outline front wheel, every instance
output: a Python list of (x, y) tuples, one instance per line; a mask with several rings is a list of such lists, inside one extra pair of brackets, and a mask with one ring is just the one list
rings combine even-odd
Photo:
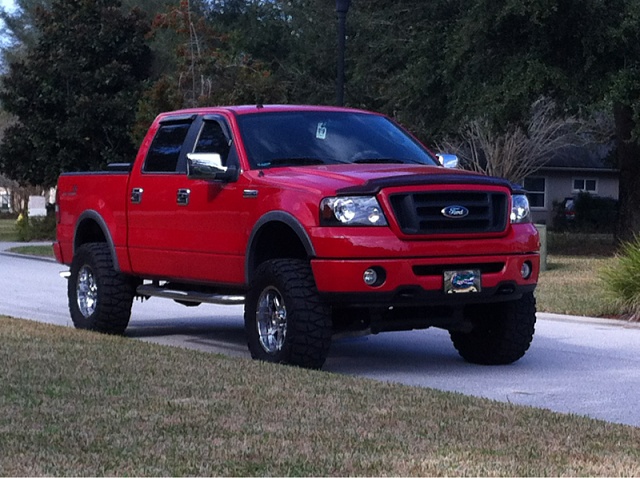
[(279, 259), (266, 262), (259, 266), (250, 285), (245, 304), (245, 325), (249, 349), (253, 358), (269, 362), (282, 363), (308, 368), (321, 368), (327, 357), (331, 341), (332, 331), (330, 308), (322, 302), (317, 291), (311, 268), (307, 261), (292, 259)]
[(497, 365), (513, 363), (522, 357), (528, 349), (533, 338), (536, 319), (536, 303), (533, 293), (526, 293), (519, 300), (495, 304), (477, 306), (473, 312), (466, 311), (466, 315), (471, 319), (473, 329), (467, 333), (451, 331), (450, 335), (455, 347), (463, 358), (469, 362), (487, 365)]
[(128, 324), (133, 300), (135, 293), (135, 287), (131, 279), (115, 270), (109, 247), (103, 243), (88, 243), (79, 247), (74, 256), (71, 266), (68, 282), (68, 291), (69, 309), (75, 328), (91, 330), (112, 334), (123, 334)]

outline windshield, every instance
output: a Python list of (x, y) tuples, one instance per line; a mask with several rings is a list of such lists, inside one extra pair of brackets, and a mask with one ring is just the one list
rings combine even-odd
[(243, 140), (252, 168), (265, 168), (283, 166), (323, 165), (357, 163), (388, 163), (436, 165), (436, 161), (418, 142), (387, 118), (381, 116), (352, 112), (296, 111), (242, 115), (238, 119)]

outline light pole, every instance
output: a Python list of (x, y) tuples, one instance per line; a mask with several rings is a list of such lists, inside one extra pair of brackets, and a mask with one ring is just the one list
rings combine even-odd
[(336, 102), (338, 106), (344, 106), (345, 55), (346, 27), (346, 17), (350, 4), (350, 0), (336, 0), (336, 11), (338, 22), (338, 53), (337, 70), (336, 93)]

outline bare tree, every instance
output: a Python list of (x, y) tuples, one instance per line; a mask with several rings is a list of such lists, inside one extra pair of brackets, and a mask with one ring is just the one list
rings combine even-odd
[(475, 119), (463, 127), (455, 139), (445, 139), (439, 146), (442, 151), (458, 155), (462, 168), (504, 178), (514, 182), (519, 182), (537, 171), (549, 161), (553, 153), (567, 146), (573, 145), (584, 146), (599, 141), (602, 136), (606, 136), (610, 123), (601, 119), (583, 120), (573, 116), (561, 117), (557, 115), (555, 101), (544, 97), (533, 103), (528, 121), (522, 126), (513, 125), (501, 133), (496, 133), (492, 127), (488, 118)]

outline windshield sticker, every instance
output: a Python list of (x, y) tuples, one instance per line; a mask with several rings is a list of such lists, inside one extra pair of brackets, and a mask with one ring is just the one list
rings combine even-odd
[(316, 134), (316, 138), (318, 139), (325, 140), (327, 135), (327, 131), (326, 122), (320, 122), (317, 127)]

